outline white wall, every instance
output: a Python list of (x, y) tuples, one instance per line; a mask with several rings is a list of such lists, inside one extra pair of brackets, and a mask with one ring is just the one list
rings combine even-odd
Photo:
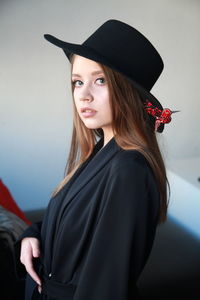
[(72, 119), (71, 98), (69, 86), (69, 64), (63, 52), (43, 39), (43, 33), (49, 33), (70, 42), (81, 43), (99, 26), (108, 19), (115, 18), (126, 22), (140, 30), (149, 38), (159, 51), (165, 63), (165, 69), (152, 91), (160, 100), (164, 107), (168, 107), (175, 110), (179, 109), (181, 112), (173, 115), (173, 121), (165, 127), (165, 132), (158, 137), (166, 160), (200, 156), (200, 125), (199, 121), (200, 101), (199, 81), (200, 75), (200, 36), (199, 32), (200, 24), (200, 2), (192, 0), (154, 0), (150, 1), (138, 0), (81, 1), (25, 0), (1, 0), (0, 5), (0, 139), (0, 176), (10, 189), (18, 204), (24, 210), (46, 206), (49, 200), (50, 193), (63, 176), (71, 132)]

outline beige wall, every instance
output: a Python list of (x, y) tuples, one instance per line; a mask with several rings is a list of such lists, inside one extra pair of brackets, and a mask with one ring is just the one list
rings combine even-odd
[(200, 124), (199, 120), (200, 102), (199, 80), (200, 76), (200, 36), (199, 32), (200, 24), (200, 2), (192, 0), (153, 0), (149, 1), (139, 0), (80, 1), (24, 0), (5, 0), (0, 2), (0, 99), (0, 163), (1, 169), (0, 176), (10, 188), (20, 206), (25, 209), (45, 206), (48, 202), (50, 193), (55, 186), (62, 178), (71, 134), (71, 99), (69, 85), (69, 63), (61, 50), (45, 41), (43, 37), (43, 33), (49, 33), (70, 42), (81, 43), (99, 26), (108, 19), (115, 18), (124, 21), (137, 28), (147, 36), (157, 48), (163, 58), (165, 65), (164, 71), (152, 91), (160, 100), (164, 107), (182, 111), (173, 115), (173, 121), (165, 127), (164, 133), (158, 137), (166, 159), (182, 159), (190, 157), (200, 156)]

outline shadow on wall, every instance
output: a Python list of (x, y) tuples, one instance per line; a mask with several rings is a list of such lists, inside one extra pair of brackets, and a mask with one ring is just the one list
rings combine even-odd
[(147, 300), (151, 299), (158, 300), (180, 300), (193, 300), (200, 299), (200, 240), (194, 238), (191, 234), (178, 224), (169, 216), (166, 223), (159, 226), (157, 232), (153, 248), (149, 260), (142, 273), (139, 280), (139, 287), (142, 294), (142, 299)]

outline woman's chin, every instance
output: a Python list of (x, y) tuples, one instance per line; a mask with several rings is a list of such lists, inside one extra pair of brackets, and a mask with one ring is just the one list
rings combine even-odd
[(83, 122), (85, 126), (89, 129), (96, 129), (100, 128), (100, 126), (96, 124), (94, 124), (87, 122)]
[(89, 129), (98, 129), (100, 127), (90, 125), (86, 125), (85, 123), (85, 126)]

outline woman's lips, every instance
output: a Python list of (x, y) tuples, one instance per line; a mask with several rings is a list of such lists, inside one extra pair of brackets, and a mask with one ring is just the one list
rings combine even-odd
[(82, 116), (86, 118), (91, 117), (93, 117), (97, 112), (97, 111), (90, 109), (82, 109), (81, 112)]

